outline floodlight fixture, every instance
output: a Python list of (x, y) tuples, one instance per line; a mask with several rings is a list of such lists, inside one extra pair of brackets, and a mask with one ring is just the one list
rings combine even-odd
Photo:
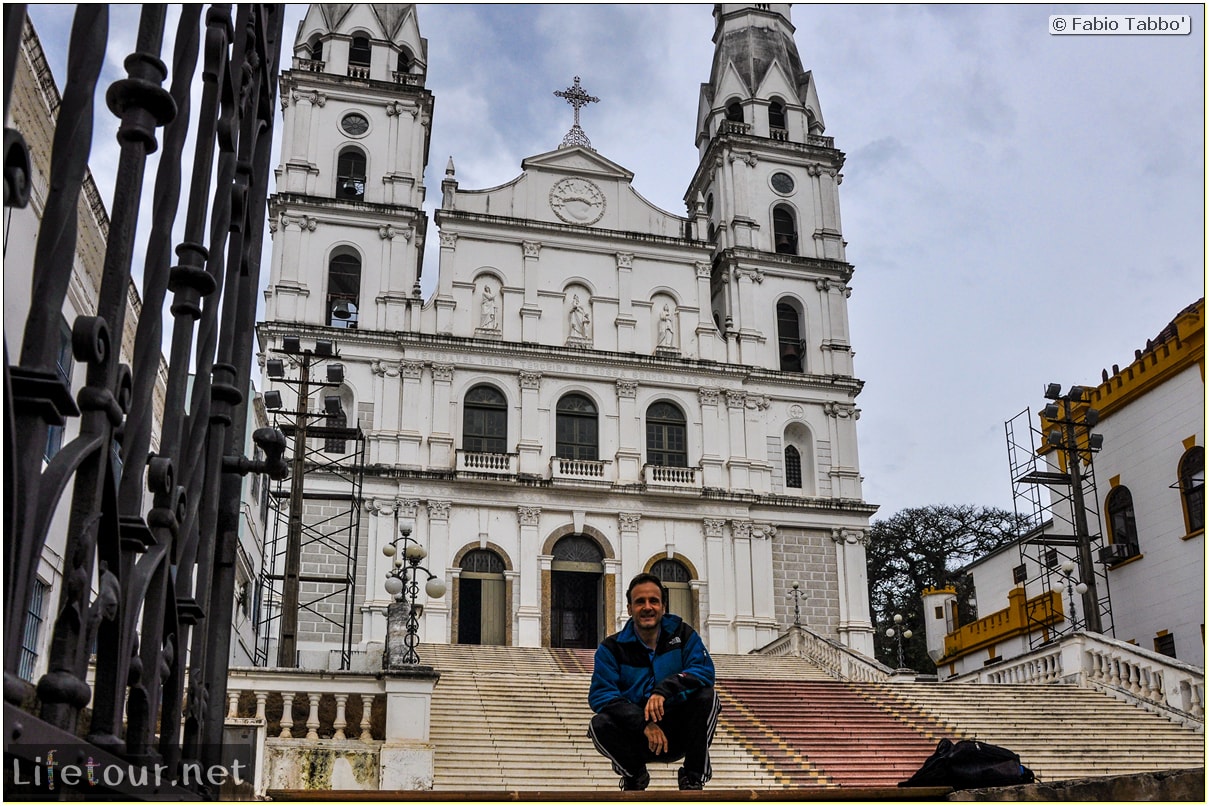
[(1045, 418), (1051, 421), (1057, 420), (1059, 416), (1059, 407), (1057, 404), (1051, 403), (1044, 408), (1042, 413)]
[(282, 342), (282, 350), (287, 353), (296, 354), (301, 352), (301, 346), (299, 337), (295, 336), (284, 336)]
[(343, 382), (344, 378), (344, 369), (342, 364), (338, 363), (327, 364), (327, 381), (330, 383), (337, 384)]
[(1062, 435), (1058, 428), (1050, 431), (1047, 437), (1047, 441), (1049, 445), (1057, 447), (1062, 444)]
[(334, 343), (329, 340), (316, 340), (314, 352), (316, 356), (325, 357), (332, 357), (334, 354)]
[(1090, 449), (1097, 451), (1102, 449), (1104, 441), (1103, 434), (1094, 433), (1089, 435), (1088, 442)]
[(1083, 387), (1077, 385), (1071, 387), (1068, 393), (1070, 400), (1077, 402), (1082, 400), (1085, 392)]
[(285, 362), (281, 359), (269, 359), (266, 363), (266, 372), (269, 378), (283, 378), (285, 371)]
[(1098, 423), (1100, 416), (1100, 412), (1096, 409), (1089, 408), (1085, 415), (1085, 425), (1089, 428), (1093, 427)]
[(341, 410), (341, 403), (339, 395), (326, 395), (324, 398), (324, 409), (327, 414), (331, 415), (338, 414)]
[(283, 404), (281, 393), (275, 390), (270, 390), (263, 393), (263, 398), (266, 408), (272, 410), (277, 410), (281, 408)]
[(1044, 397), (1048, 399), (1055, 400), (1061, 396), (1061, 388), (1060, 384), (1054, 383), (1050, 383), (1045, 387)]

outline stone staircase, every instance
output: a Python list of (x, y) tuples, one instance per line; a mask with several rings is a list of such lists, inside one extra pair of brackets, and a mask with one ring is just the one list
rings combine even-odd
[[(975, 738), (1014, 749), (1042, 781), (1204, 766), (1204, 736), (1100, 693), (1068, 686), (845, 682), (832, 679), (809, 661), (795, 657), (714, 655), (723, 710), (711, 753), (714, 775), (709, 790), (767, 790), (890, 787), (910, 776), (932, 752), (939, 738)], [(422, 645), (420, 656), (442, 674), (433, 696), (431, 740), (435, 748), (434, 792), (517, 791), (617, 791), (617, 778), (585, 733), (592, 714), (586, 703), (592, 662), (592, 651), (529, 648)], [(676, 765), (653, 764), (651, 790), (675, 790)]]

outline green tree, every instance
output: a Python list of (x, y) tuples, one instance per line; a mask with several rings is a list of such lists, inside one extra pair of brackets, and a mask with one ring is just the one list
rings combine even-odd
[(913, 632), (912, 638), (903, 642), (904, 666), (925, 673), (935, 673), (935, 666), (927, 654), (921, 596), (923, 589), (950, 585), (957, 588), (962, 621), (977, 618), (968, 605), (973, 592), (969, 576), (959, 572), (965, 565), (1010, 542), (1028, 530), (1028, 519), (1001, 509), (968, 505), (934, 505), (903, 510), (888, 519), (874, 521), (870, 529), (867, 556), (869, 592), (877, 659), (892, 667), (898, 666), (896, 639), (885, 635), (896, 613), (904, 616), (903, 627)]

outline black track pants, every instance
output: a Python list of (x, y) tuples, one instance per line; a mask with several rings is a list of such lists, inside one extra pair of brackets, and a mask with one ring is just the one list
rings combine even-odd
[(713, 687), (703, 687), (679, 703), (670, 699), (665, 702), (665, 715), (660, 725), (668, 739), (668, 751), (660, 755), (650, 752), (645, 734), (644, 707), (627, 702), (611, 705), (593, 717), (588, 732), (597, 750), (611, 761), (615, 773), (630, 778), (641, 777), (650, 761), (673, 762), (683, 758), (685, 769), (707, 781), (713, 776), (708, 751), (713, 739), (721, 706)]

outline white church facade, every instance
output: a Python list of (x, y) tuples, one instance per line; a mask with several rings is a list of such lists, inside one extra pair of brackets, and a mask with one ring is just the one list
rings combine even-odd
[[(427, 550), (424, 566), (447, 584), (446, 596), (421, 599), (420, 637), (429, 642), (589, 648), (625, 623), (625, 584), (647, 570), (666, 580), (672, 610), (694, 623), (714, 652), (744, 653), (773, 641), (793, 620), (792, 584), (801, 584), (803, 624), (860, 652), (873, 654), (863, 545), (874, 506), (863, 501), (857, 446), (858, 395), (846, 309), (853, 268), (845, 259), (837, 196), (844, 156), (826, 135), (813, 77), (800, 63), (787, 4), (716, 5), (715, 62), (701, 93), (698, 120), (699, 168), (686, 182), (684, 215), (655, 208), (633, 187), (634, 174), (594, 149), (579, 123), (580, 106), (592, 100), (578, 80), (560, 95), (574, 106), (575, 124), (561, 145), (523, 160), (515, 180), (490, 189), (462, 189), (450, 158), (429, 223), (424, 182), (434, 98), (425, 87), (427, 52), (414, 5), (314, 4), (297, 31), (292, 68), (282, 75), (282, 159), (270, 211), (274, 251), (260, 338), (261, 359), (280, 358), (284, 338), (334, 342), (344, 374), (334, 394), (346, 423), (364, 433), (365, 457), (357, 547), (355, 642), (362, 647), (385, 640), (388, 560), (381, 551), (404, 524)], [(333, 638), (322, 622), (299, 616), (299, 650), (324, 650)], [(439, 267), (423, 266), (427, 239), (439, 239)], [(419, 281), (423, 271), (438, 271), (435, 292), (423, 299)], [(324, 558), (303, 552), (302, 573), (321, 574)], [(314, 489), (336, 482), (316, 470), (305, 479)], [(291, 407), (291, 389), (266, 378)]]

